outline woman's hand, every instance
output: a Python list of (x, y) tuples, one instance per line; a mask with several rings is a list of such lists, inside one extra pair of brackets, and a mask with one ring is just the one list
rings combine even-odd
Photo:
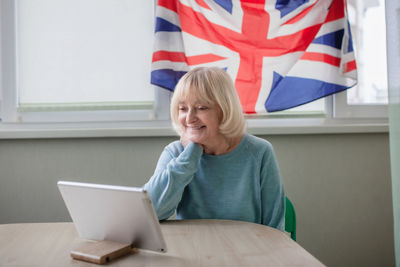
[(183, 133), (180, 137), (180, 141), (185, 148), (190, 142), (191, 142), (189, 138), (187, 138), (187, 136)]
[[(191, 139), (184, 134), (186, 133), (182, 133), (180, 137), (180, 141), (184, 147), (185, 147), (190, 143), (194, 141), (190, 140)], [(201, 144), (197, 143), (200, 147), (204, 150), (204, 146)]]

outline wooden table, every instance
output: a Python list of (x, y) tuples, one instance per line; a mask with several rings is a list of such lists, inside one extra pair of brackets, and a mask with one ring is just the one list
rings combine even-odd
[[(133, 250), (132, 253), (108, 264), (114, 266), (324, 266), (319, 261), (285, 234), (275, 229), (258, 224), (236, 221), (214, 220), (186, 220), (182, 221), (167, 221), (160, 224), (167, 244), (168, 253), (159, 253), (143, 250)], [(12, 224), (0, 225), (0, 266), (99, 266), (97, 265), (75, 260), (70, 257), (70, 251), (90, 241), (79, 238), (73, 223), (36, 223), (34, 224)]]

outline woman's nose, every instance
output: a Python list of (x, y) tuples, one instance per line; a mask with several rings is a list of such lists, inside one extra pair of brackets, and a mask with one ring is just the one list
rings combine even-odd
[(186, 116), (186, 121), (187, 123), (191, 123), (196, 121), (196, 115), (194, 110), (193, 109), (189, 109), (189, 110)]

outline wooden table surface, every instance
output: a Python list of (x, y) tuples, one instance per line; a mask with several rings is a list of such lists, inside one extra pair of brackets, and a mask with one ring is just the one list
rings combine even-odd
[[(185, 220), (181, 221), (167, 221), (160, 223), (167, 245), (168, 252), (164, 253), (159, 253), (143, 250), (133, 250), (132, 253), (108, 264), (114, 266), (323, 266), (323, 264), (285, 234), (273, 228), (257, 224), (237, 221), (215, 220)], [(73, 223), (33, 223), (31, 224), (10, 224), (0, 225), (0, 266), (99, 266), (97, 265), (75, 260), (70, 257), (70, 251), (77, 248), (90, 241), (79, 238)]]

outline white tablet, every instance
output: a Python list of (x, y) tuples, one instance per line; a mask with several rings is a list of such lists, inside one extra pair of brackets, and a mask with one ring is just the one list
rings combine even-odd
[(94, 240), (106, 240), (123, 243), (131, 244), (136, 248), (146, 249), (161, 252), (166, 252), (166, 245), (163, 237), (158, 219), (155, 212), (150, 198), (147, 192), (141, 188), (106, 185), (62, 181), (58, 181), (58, 186), (67, 208), (78, 232), (82, 238)]

